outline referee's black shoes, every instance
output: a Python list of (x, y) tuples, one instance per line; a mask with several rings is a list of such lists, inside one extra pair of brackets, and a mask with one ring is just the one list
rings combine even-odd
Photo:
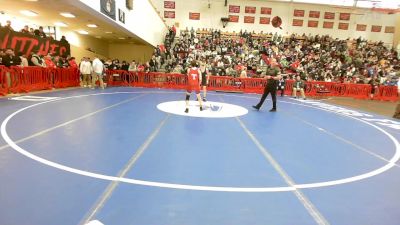
[[(273, 108), (268, 111), (270, 112), (275, 112), (278, 110), (275, 108)], [(258, 111), (259, 111), (260, 108), (256, 106), (251, 106)]]

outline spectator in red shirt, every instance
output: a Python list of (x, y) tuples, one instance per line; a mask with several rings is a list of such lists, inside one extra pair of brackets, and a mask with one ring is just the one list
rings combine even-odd
[(52, 59), (51, 55), (49, 53), (47, 56), (46, 55), (44, 60), (47, 68), (56, 68), (56, 66)]
[(145, 68), (143, 65), (144, 64), (140, 64), (137, 68), (137, 69), (139, 72), (143, 72)]
[(76, 62), (74, 57), (70, 57), (72, 58), (69, 58), (68, 63), (70, 68), (72, 68), (77, 69), (78, 67), (77, 63)]
[(173, 24), (172, 29), (173, 33), (174, 31), (174, 35), (176, 35), (176, 28)]

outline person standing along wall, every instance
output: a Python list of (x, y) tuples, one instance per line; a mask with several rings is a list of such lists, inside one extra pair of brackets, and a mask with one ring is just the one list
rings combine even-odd
[(91, 89), (94, 89), (96, 85), (96, 81), (98, 78), (100, 85), (100, 86), (103, 90), (104, 89), (103, 74), (104, 66), (100, 59), (96, 56), (93, 61), (92, 64), (93, 71), (92, 76), (92, 85)]
[(80, 64), (80, 72), (82, 75), (82, 79), (83, 87), (91, 87), (90, 84), (91, 77), (92, 71), (92, 66), (90, 62), (90, 59), (86, 57), (84, 57), (82, 62)]

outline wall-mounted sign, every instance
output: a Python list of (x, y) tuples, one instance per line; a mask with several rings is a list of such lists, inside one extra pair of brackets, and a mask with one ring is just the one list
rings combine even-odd
[(175, 9), (175, 2), (173, 1), (164, 1), (164, 8), (169, 9)]
[(350, 15), (352, 14), (348, 13), (340, 13), (339, 18), (341, 20), (348, 20), (346, 21), (350, 20)]
[(164, 18), (175, 18), (175, 11), (164, 11)]
[(335, 13), (331, 12), (325, 12), (324, 15), (324, 19), (335, 19)]
[(116, 19), (116, 15), (115, 0), (102, 0), (100, 1), (101, 5), (101, 12), (107, 16), (115, 20)]
[(349, 23), (339, 23), (338, 25), (338, 29), (344, 30), (348, 30), (349, 26)]
[(363, 24), (357, 24), (356, 27), (356, 31), (366, 31), (366, 29), (367, 25)]
[(296, 17), (304, 17), (305, 11), (303, 10), (299, 10), (295, 9), (294, 12), (293, 16), (294, 15)]
[(255, 17), (253, 16), (244, 16), (244, 23), (254, 23), (255, 21)]
[(395, 33), (395, 27), (393, 26), (386, 26), (385, 29), (385, 33)]
[(189, 19), (192, 20), (200, 20), (200, 13), (195, 13), (189, 12)]
[(372, 25), (371, 28), (371, 32), (381, 32), (382, 28), (382, 26), (374, 25)]
[(256, 7), (254, 7), (246, 6), (245, 9), (245, 13), (251, 14), (255, 14), (256, 12)]
[(309, 17), (312, 18), (320, 18), (320, 11), (309, 11)]
[(118, 8), (118, 13), (119, 17), (118, 17), (120, 22), (125, 23), (125, 12), (123, 10), (119, 9)]
[(292, 26), (301, 26), (299, 27), (303, 26), (303, 20), (299, 19), (293, 19)]
[(128, 10), (132, 10), (133, 8), (133, 0), (126, 0), (126, 7)]
[(263, 24), (270, 24), (270, 18), (268, 17), (260, 17), (260, 22), (258, 23)]
[(232, 13), (240, 13), (240, 6), (233, 5), (229, 5), (229, 12)]
[(261, 14), (264, 14), (271, 15), (272, 11), (272, 8), (266, 7), (261, 7)]
[(328, 29), (333, 29), (334, 23), (335, 22), (332, 22), (324, 21), (323, 26), (323, 28)]
[(238, 23), (239, 21), (239, 16), (233, 15), (229, 15), (229, 22)]
[(320, 21), (310, 20), (308, 22), (308, 27), (313, 27), (314, 28), (318, 27), (318, 22)]

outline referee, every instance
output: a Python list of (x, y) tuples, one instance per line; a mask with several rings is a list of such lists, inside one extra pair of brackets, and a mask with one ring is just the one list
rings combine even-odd
[(271, 94), (272, 99), (273, 103), (273, 106), (270, 112), (275, 112), (277, 111), (276, 102), (276, 96), (278, 81), (279, 80), (281, 76), (279, 73), (280, 71), (278, 67), (275, 66), (270, 68), (266, 71), (267, 84), (264, 89), (264, 92), (258, 104), (254, 106), (252, 106), (254, 109), (259, 110), (267, 97), (270, 92)]

